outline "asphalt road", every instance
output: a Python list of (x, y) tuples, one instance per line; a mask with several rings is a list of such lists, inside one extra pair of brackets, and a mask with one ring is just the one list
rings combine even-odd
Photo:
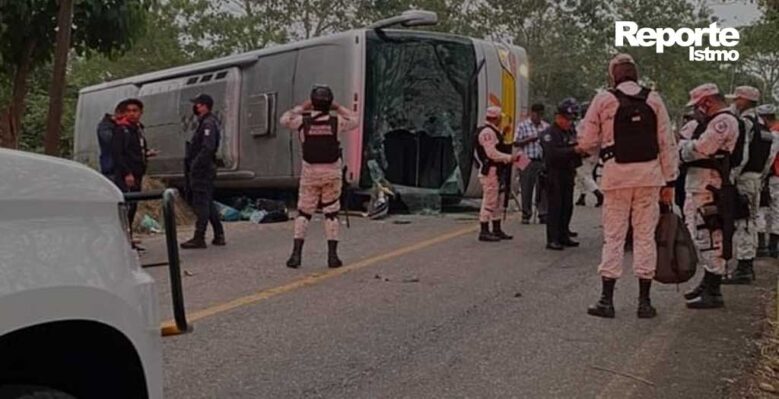
[[(512, 242), (478, 243), (473, 213), (439, 216), (396, 216), (381, 222), (353, 218), (351, 230), (344, 229), (342, 257), (347, 265), (334, 271), (326, 268), (321, 222), (314, 221), (305, 247), (303, 268), (294, 271), (283, 266), (291, 247), (291, 223), (273, 225), (229, 224), (227, 247), (182, 252), (186, 303), (195, 329), (189, 334), (164, 338), (165, 398), (696, 398), (727, 397), (746, 368), (751, 366), (755, 349), (750, 340), (760, 333), (762, 315), (760, 300), (776, 283), (776, 262), (758, 264), (758, 286), (725, 288), (726, 309), (707, 311), (687, 311), (680, 296), (688, 286), (653, 286), (653, 301), (660, 315), (654, 320), (638, 320), (635, 315), (637, 283), (628, 267), (616, 290), (617, 318), (608, 321), (586, 315), (585, 308), (599, 296), (598, 264), (601, 238), (599, 210), (577, 207), (573, 226), (580, 234), (581, 248), (554, 253), (544, 250), (544, 226), (522, 226), (514, 219), (505, 229), (516, 236)], [(171, 314), (165, 267), (147, 269), (159, 280), (161, 313), (166, 320)], [(148, 263), (163, 256), (162, 241), (158, 238), (145, 240), (150, 251), (142, 259)]]

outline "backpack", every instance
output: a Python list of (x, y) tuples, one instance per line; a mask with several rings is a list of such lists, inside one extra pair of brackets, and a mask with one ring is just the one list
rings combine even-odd
[(741, 172), (751, 172), (762, 173), (770, 155), (772, 144), (772, 140), (763, 139), (762, 130), (768, 130), (766, 126), (760, 123), (759, 119), (756, 117), (748, 117), (753, 125), (751, 140), (748, 151), (749, 151), (749, 159)]
[(698, 254), (693, 239), (682, 218), (666, 205), (661, 205), (661, 213), (656, 231), (657, 262), (654, 280), (666, 284), (678, 284), (688, 281), (695, 275), (698, 262)]
[[(604, 156), (604, 161), (613, 157), (617, 163), (636, 163), (645, 162), (657, 159), (659, 152), (659, 147), (657, 133), (657, 117), (654, 111), (647, 102), (651, 90), (643, 87), (638, 94), (632, 96), (615, 89), (609, 91), (618, 99), (619, 105), (614, 120), (614, 145)], [(614, 154), (610, 156), (609, 152)]]

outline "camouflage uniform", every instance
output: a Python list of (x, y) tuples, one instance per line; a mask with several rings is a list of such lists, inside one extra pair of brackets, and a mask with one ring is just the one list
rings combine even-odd
[[(317, 209), (321, 206), (325, 219), (324, 223), (326, 237), (329, 243), (338, 242), (339, 226), (338, 213), (340, 209), (340, 200), (342, 185), (342, 162), (340, 158), (332, 162), (322, 163), (309, 161), (306, 157), (315, 157), (316, 154), (309, 154), (304, 150), (303, 161), (300, 181), (299, 198), (297, 206), (298, 212), (294, 226), (294, 239), (302, 242), (305, 238), (309, 223)], [(336, 141), (338, 132), (348, 132), (358, 127), (358, 117), (350, 110), (340, 105), (336, 110), (337, 116), (332, 116), (328, 113), (304, 110), (302, 106), (297, 106), (291, 110), (285, 112), (281, 118), (281, 125), (298, 132), (301, 143), (305, 146), (307, 136), (311, 140), (316, 140), (325, 136), (333, 136)], [(304, 123), (308, 119), (311, 123), (309, 130), (305, 132)], [(337, 123), (330, 123), (331, 118), (337, 118)]]

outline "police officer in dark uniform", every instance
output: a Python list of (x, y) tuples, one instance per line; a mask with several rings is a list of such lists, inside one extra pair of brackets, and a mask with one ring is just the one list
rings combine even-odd
[(566, 247), (578, 247), (579, 243), (571, 239), (569, 227), (573, 210), (573, 201), (576, 170), (582, 163), (581, 157), (576, 148), (576, 132), (574, 126), (574, 122), (580, 110), (579, 104), (572, 98), (566, 98), (558, 106), (553, 124), (540, 135), (543, 150), (547, 176), (548, 214), (546, 226), (547, 230), (547, 249), (554, 250), (562, 250)]
[(198, 119), (198, 125), (187, 147), (185, 158), (186, 169), (188, 173), (189, 189), (191, 193), (191, 204), (197, 217), (195, 233), (192, 239), (181, 244), (181, 248), (188, 249), (206, 248), (205, 234), (209, 220), (214, 230), (213, 245), (220, 246), (226, 245), (224, 231), (216, 207), (213, 201), (214, 183), (217, 168), (216, 161), (216, 153), (219, 147), (221, 137), (218, 119), (212, 114), (213, 102), (212, 97), (206, 94), (201, 94), (192, 100), (194, 113)]

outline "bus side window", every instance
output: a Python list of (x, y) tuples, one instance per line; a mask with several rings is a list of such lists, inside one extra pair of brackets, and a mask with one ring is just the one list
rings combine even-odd
[(276, 101), (277, 93), (263, 93), (259, 94), (251, 95), (248, 100), (248, 126), (251, 136), (255, 137), (264, 136), (274, 136), (276, 133)]

